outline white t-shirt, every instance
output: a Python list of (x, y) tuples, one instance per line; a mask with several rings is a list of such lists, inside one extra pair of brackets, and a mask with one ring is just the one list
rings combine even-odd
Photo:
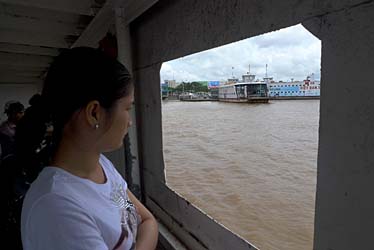
[(116, 249), (125, 250), (134, 249), (137, 229), (140, 222), (140, 218), (133, 205), (129, 200), (126, 192), (127, 184), (111, 163), (105, 156), (101, 155), (100, 162), (107, 179), (106, 183), (98, 184), (86, 179), (75, 176), (60, 168), (54, 167), (45, 167), (31, 186), (24, 200), (21, 219), (21, 231), (24, 250), (111, 250)]

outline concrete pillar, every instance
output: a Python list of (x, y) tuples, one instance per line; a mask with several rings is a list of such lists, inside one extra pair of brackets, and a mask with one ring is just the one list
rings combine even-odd
[(322, 51), (322, 58), (320, 124), (317, 191), (316, 204), (314, 250), (333, 250), (372, 249), (372, 240), (374, 224), (374, 201), (373, 197), (374, 181), (374, 86), (373, 78), (374, 60), (374, 6), (371, 2), (325, 15), (321, 21)]
[(153, 64), (153, 65), (135, 71), (137, 93), (136, 94), (138, 112), (139, 130), (139, 143), (141, 147), (142, 156), (141, 160), (141, 169), (143, 173), (143, 176), (152, 176), (150, 180), (145, 177), (144, 185), (146, 189), (151, 189), (154, 183), (165, 183), (165, 175), (163, 154), (162, 147), (162, 124), (161, 107), (160, 82), (160, 70), (161, 64)]
[[(139, 199), (141, 195), (141, 182), (139, 166), (138, 155), (137, 130), (136, 114), (135, 105), (134, 105), (131, 111), (132, 125), (129, 129), (128, 135), (125, 139), (124, 144), (125, 154), (122, 154), (125, 158), (126, 165), (124, 170), (124, 174), (127, 181), (129, 187), (132, 191)], [(117, 39), (118, 49), (118, 60), (123, 64), (124, 64), (131, 74), (133, 75), (132, 51), (131, 44), (130, 30), (125, 18), (126, 13), (123, 8), (115, 8), (115, 26)]]

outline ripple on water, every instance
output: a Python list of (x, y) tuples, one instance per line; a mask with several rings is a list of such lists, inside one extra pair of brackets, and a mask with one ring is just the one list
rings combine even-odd
[(224, 225), (251, 242), (262, 250), (287, 250), (312, 249), (314, 210), (318, 140), (319, 100), (314, 100), (296, 101), (275, 101), (267, 105), (252, 105), (217, 103), (205, 103), (167, 102), (162, 105), (163, 125), (163, 138), (167, 183), (176, 191)]

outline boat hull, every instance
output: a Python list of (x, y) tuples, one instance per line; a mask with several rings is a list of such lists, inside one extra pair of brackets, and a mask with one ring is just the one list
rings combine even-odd
[(320, 96), (273, 96), (269, 97), (270, 99), (271, 100), (309, 100), (314, 99), (312, 100), (320, 99)]
[(226, 99), (220, 98), (219, 101), (224, 102), (241, 103), (267, 103), (269, 102), (269, 98), (267, 97), (252, 97), (248, 99)]

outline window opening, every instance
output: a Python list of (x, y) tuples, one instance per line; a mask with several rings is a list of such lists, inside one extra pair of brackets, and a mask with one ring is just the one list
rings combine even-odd
[[(163, 63), (161, 70), (161, 84), (163, 136), (163, 143), (167, 185), (231, 230), (262, 249), (279, 250), (313, 249), (314, 212), (317, 160), (319, 112), (319, 98), (321, 42), (299, 24), (288, 28), (244, 40)], [(232, 103), (217, 101), (218, 98), (234, 101), (244, 100), (249, 95), (261, 95), (265, 91), (271, 98), (268, 104)], [(265, 83), (264, 88), (251, 85), (240, 85), (247, 81)]]

